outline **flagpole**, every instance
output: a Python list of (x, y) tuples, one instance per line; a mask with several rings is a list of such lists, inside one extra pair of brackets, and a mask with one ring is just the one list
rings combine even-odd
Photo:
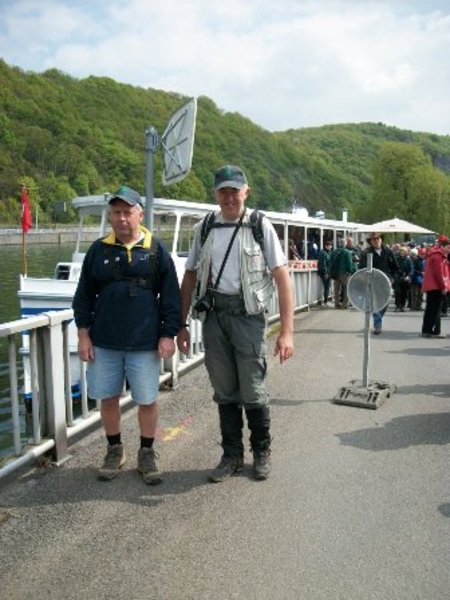
[(23, 274), (26, 278), (27, 274), (27, 266), (26, 245), (26, 237), (25, 231), (22, 231), (22, 250), (23, 270)]

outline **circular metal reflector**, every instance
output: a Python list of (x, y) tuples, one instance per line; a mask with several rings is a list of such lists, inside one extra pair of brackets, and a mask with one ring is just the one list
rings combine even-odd
[(366, 267), (358, 271), (352, 275), (348, 283), (347, 292), (351, 303), (357, 310), (365, 312), (376, 312), (382, 309), (388, 304), (391, 294), (391, 286), (389, 278), (381, 271), (373, 268), (370, 272)]

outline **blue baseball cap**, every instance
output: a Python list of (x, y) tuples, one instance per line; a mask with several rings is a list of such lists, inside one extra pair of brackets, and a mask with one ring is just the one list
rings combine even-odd
[(114, 203), (113, 202), (118, 199), (121, 200), (132, 206), (140, 205), (142, 208), (142, 200), (140, 194), (136, 191), (126, 186), (122, 186), (118, 191), (111, 195), (108, 204)]
[(237, 189), (241, 189), (248, 185), (247, 179), (244, 173), (240, 167), (232, 165), (225, 165), (217, 170), (214, 177), (214, 189), (218, 190), (225, 187), (229, 187)]

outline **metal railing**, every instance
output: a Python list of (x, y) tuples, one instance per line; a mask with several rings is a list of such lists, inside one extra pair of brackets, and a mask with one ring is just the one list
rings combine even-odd
[[(70, 348), (69, 325), (73, 319), (73, 310), (68, 309), (48, 312), (0, 325), (0, 338), (7, 338), (13, 454), (0, 461), (0, 479), (45, 454), (50, 453), (53, 461), (62, 462), (66, 456), (70, 439), (99, 421), (100, 415), (97, 403), (88, 399), (86, 380), (86, 364), (79, 360), (79, 392), (76, 405), (74, 406), (72, 365), (76, 348)], [(204, 353), (201, 322), (190, 320), (191, 346), (187, 357), (177, 352), (171, 359), (161, 360), (160, 383), (176, 388), (182, 375), (203, 362)], [(294, 292), (295, 311), (305, 310), (317, 302), (321, 294), (321, 285), (315, 267), (291, 270)], [(269, 325), (279, 319), (278, 298), (275, 293), (268, 311)], [(133, 401), (125, 389), (120, 406), (124, 406)], [(19, 374), (24, 370), (28, 392), (26, 401), (23, 394), (24, 384)]]

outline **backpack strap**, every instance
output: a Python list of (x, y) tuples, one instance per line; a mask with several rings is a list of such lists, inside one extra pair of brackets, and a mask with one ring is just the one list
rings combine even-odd
[[(264, 239), (262, 221), (264, 217), (263, 213), (255, 209), (250, 215), (249, 220), (253, 236), (255, 240), (260, 246), (263, 251), (264, 248)], [(215, 227), (229, 226), (226, 224), (216, 223), (215, 212), (209, 212), (204, 218), (201, 227), (200, 241), (202, 246), (203, 246), (212, 228)], [(236, 226), (233, 222), (230, 226)]]
[(158, 240), (156, 236), (152, 234), (152, 237), (149, 252), (149, 273), (146, 279), (148, 283), (142, 287), (146, 287), (152, 288), (155, 290), (159, 290), (159, 271), (157, 267)]
[(263, 251), (264, 249), (264, 239), (262, 222), (264, 217), (263, 213), (255, 209), (250, 216), (250, 222), (252, 229), (253, 236), (255, 240), (260, 246)]
[(202, 223), (201, 230), (201, 234), (200, 238), (201, 246), (203, 246), (215, 222), (215, 213), (213, 212), (209, 212), (204, 218)]

